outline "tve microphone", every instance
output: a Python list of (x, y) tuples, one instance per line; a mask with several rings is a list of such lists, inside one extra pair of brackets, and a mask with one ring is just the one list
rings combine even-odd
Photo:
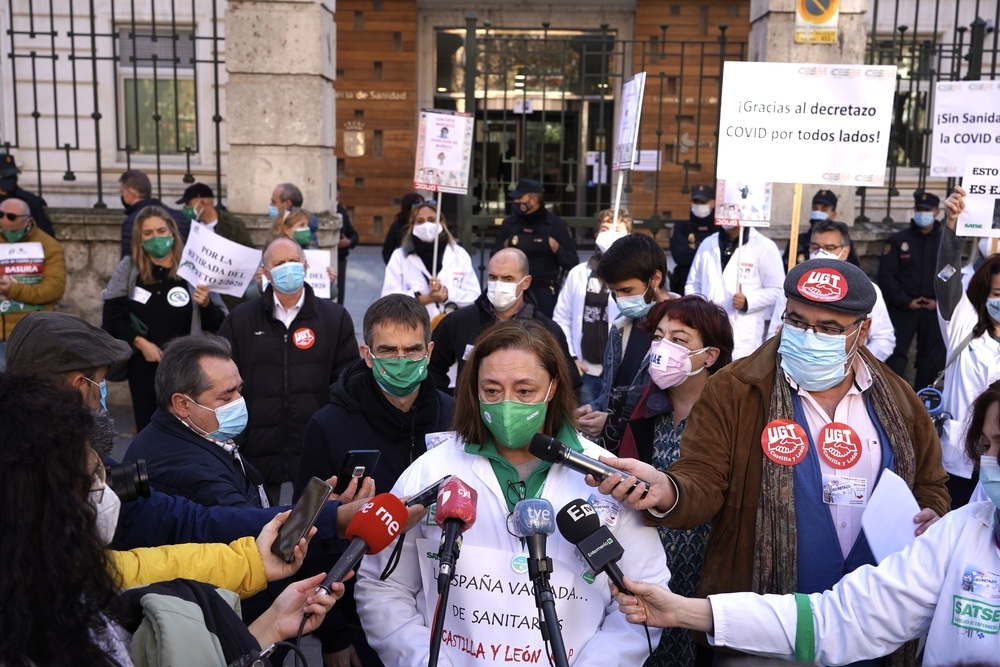
[(515, 506), (509, 522), (510, 531), (514, 536), (525, 539), (529, 550), (529, 559), (546, 559), (546, 536), (555, 532), (555, 511), (549, 500), (533, 498), (519, 501)]
[(478, 492), (457, 477), (453, 476), (439, 488), (436, 504), (434, 518), (439, 527), (443, 530), (439, 558), (438, 590), (441, 594), (450, 583), (461, 546), (461, 534), (475, 523)]
[[(558, 440), (541, 433), (536, 433), (531, 439), (528, 449), (530, 454), (544, 461), (560, 464), (586, 475), (592, 474), (600, 483), (617, 472), (624, 478), (628, 478), (628, 474), (571, 450)], [(648, 492), (649, 484), (639, 479), (637, 484), (645, 484)]]
[(630, 593), (623, 583), (623, 575), (616, 562), (624, 555), (624, 551), (607, 527), (601, 525), (596, 510), (588, 503), (581, 499), (576, 499), (563, 507), (556, 519), (560, 532), (567, 541), (575, 545), (591, 572), (595, 575), (604, 571), (621, 592)]
[(366, 553), (374, 554), (383, 550), (399, 535), (406, 523), (408, 512), (403, 502), (390, 493), (384, 493), (376, 496), (362, 506), (352, 518), (345, 531), (346, 537), (352, 541), (330, 571), (320, 586), (329, 594), (332, 583), (342, 581), (348, 572), (356, 567)]

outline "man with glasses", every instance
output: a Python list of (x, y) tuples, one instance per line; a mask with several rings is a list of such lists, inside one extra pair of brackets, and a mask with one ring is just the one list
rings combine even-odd
[[(817, 221), (813, 223), (810, 241), (804, 249), (810, 259), (835, 259), (843, 261), (850, 261), (851, 241), (847, 224), (831, 219)], [(864, 344), (879, 361), (885, 361), (893, 352), (895, 345), (895, 333), (881, 290), (874, 284), (876, 300), (871, 313), (871, 324)], [(781, 330), (781, 316), (785, 312), (786, 300), (782, 294), (774, 305), (767, 336), (769, 340)]]
[(63, 249), (60, 243), (39, 228), (31, 214), (29, 205), (20, 199), (8, 198), (0, 202), (0, 371), (4, 370), (4, 352), (9, 338), (15, 325), (27, 314), (31, 312), (54, 309), (54, 305), (63, 295), (66, 283), (66, 273)]
[(359, 359), (352, 317), (343, 307), (329, 300), (316, 298), (311, 286), (303, 281), (308, 267), (301, 246), (292, 239), (282, 236), (271, 241), (263, 252), (263, 270), (269, 284), (262, 296), (237, 306), (220, 327), (219, 334), (232, 344), (232, 357), (244, 382), (243, 394), (246, 399), (251, 421), (235, 440), (244, 456), (263, 474), (268, 497), (273, 504), (279, 502), (281, 484), (295, 481), (304, 430), (310, 418), (328, 402), (330, 387), (345, 369)]
[(890, 470), (904, 480), (922, 509), (901, 528), (919, 534), (951, 508), (939, 442), (928, 413), (911, 388), (860, 344), (871, 329), (869, 315), (876, 301), (874, 286), (862, 270), (840, 259), (811, 259), (791, 269), (783, 284), (787, 301), (781, 333), (749, 356), (715, 372), (692, 411), (681, 441), (681, 457), (664, 473), (635, 460), (608, 460), (611, 464), (652, 484), (644, 501), (630, 491), (631, 483), (613, 474), (599, 489), (632, 508), (646, 510), (648, 521), (672, 529), (689, 529), (712, 521), (698, 596), (749, 590), (763, 594), (810, 593), (828, 590), (848, 572), (876, 562), (860, 523), (871, 495)]
[[(294, 495), (299, 497), (312, 475), (324, 478), (339, 474), (350, 450), (373, 449), (381, 451), (375, 470), (365, 470), (374, 480), (377, 493), (389, 492), (405, 469), (438, 441), (434, 434), (450, 430), (454, 399), (435, 388), (433, 379), (428, 377), (428, 363), (434, 350), (429, 315), (425, 307), (409, 295), (389, 294), (372, 303), (364, 316), (362, 358), (344, 372), (330, 391), (330, 403), (318, 411), (306, 426)], [(353, 579), (333, 618), (341, 617), (324, 624), (323, 628), (339, 627), (334, 631), (319, 630), (327, 665), (379, 665), (378, 658), (365, 642), (359, 624), (353, 598)]]

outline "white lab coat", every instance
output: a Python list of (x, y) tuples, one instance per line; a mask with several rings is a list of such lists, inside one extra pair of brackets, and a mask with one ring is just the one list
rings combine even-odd
[[(945, 369), (943, 397), (943, 409), (953, 417), (945, 422), (941, 438), (943, 466), (949, 474), (971, 479), (974, 467), (965, 450), (966, 424), (973, 401), (994, 382), (1000, 379), (1000, 345), (987, 332), (971, 341), (950, 366)], [(977, 313), (963, 289), (961, 299), (949, 321), (944, 320), (938, 309), (938, 319), (947, 350), (946, 359), (950, 359), (955, 351), (974, 328), (978, 321)]]
[[(771, 312), (777, 299), (783, 292), (784, 273), (780, 252), (773, 241), (751, 228), (748, 238), (741, 250), (734, 253), (723, 272), (721, 266), (718, 232), (706, 238), (696, 252), (686, 283), (685, 294), (700, 294), (725, 309), (733, 326), (734, 340), (733, 360), (747, 356), (757, 349), (764, 340), (764, 320)], [(732, 302), (740, 284), (749, 306), (746, 313), (735, 311)]]
[[(396, 570), (383, 582), (379, 578), (392, 552), (392, 547), (362, 559), (355, 596), (358, 610), (368, 641), (386, 665), (427, 665), (434, 608), (425, 602), (418, 562), (417, 539), (430, 538), (437, 549), (442, 531), (433, 521), (424, 520), (408, 532)], [(463, 534), (463, 550), (456, 566), (456, 576), (475, 571), (476, 564), (462, 561), (469, 546), (502, 551), (512, 557), (528, 554), (521, 540), (508, 533), (506, 523), (509, 513), (504, 493), (488, 458), (465, 452), (461, 440), (453, 436), (417, 459), (399, 478), (391, 492), (398, 496), (412, 495), (446, 474), (455, 475), (478, 492), (475, 524)], [(640, 666), (649, 654), (643, 626), (628, 624), (611, 596), (607, 577), (601, 573), (591, 585), (575, 574), (577, 593), (587, 597), (598, 596), (604, 612), (599, 626), (583, 629), (593, 636), (568, 662), (577, 667), (605, 667), (609, 664)], [(667, 585), (669, 574), (663, 549), (655, 529), (644, 525), (641, 514), (622, 507), (613, 526), (604, 521), (624, 549), (624, 555), (618, 564), (623, 572), (636, 579)], [(588, 498), (597, 491), (585, 485), (583, 475), (561, 465), (551, 466), (540, 497), (550, 500), (556, 513), (575, 498)], [(547, 538), (547, 556), (583, 571), (572, 545), (557, 531)], [(479, 641), (486, 643), (487, 659), (474, 660), (460, 651), (450, 654), (463, 664), (490, 664), (503, 662), (504, 654), (493, 658), (487, 640), (491, 627), (483, 624)], [(499, 611), (504, 595), (482, 591), (478, 610), (469, 610), (467, 614)], [(538, 629), (522, 628), (518, 641), (537, 649), (543, 644)], [(579, 436), (585, 455), (593, 458), (610, 453)], [(439, 665), (449, 667), (455, 664), (449, 657), (449, 646), (442, 646)], [(563, 600), (555, 601), (565, 628), (575, 619), (567, 618)], [(654, 648), (661, 632), (650, 628)], [(604, 496), (603, 501), (617, 504), (612, 498)]]
[[(865, 344), (869, 351), (878, 359), (884, 362), (892, 353), (895, 347), (895, 337), (893, 325), (889, 317), (882, 293), (879, 287), (873, 283), (876, 293), (876, 301), (870, 315), (872, 321)], [(772, 312), (767, 334), (767, 339), (772, 338), (776, 333), (777, 327), (781, 325), (781, 317), (784, 312), (787, 300), (783, 292), (779, 296)]]
[[(456, 243), (449, 243), (445, 248), (438, 274), (439, 278), (448, 291), (448, 301), (444, 303), (430, 303), (425, 306), (431, 318), (471, 304), (481, 295), (482, 290), (468, 252)], [(407, 254), (402, 246), (394, 251), (386, 268), (381, 296), (397, 293), (412, 296), (416, 293), (426, 294), (430, 292), (429, 280), (432, 276), (427, 270), (423, 262), (415, 253)]]
[[(581, 347), (583, 316), (588, 279), (591, 279), (591, 270), (586, 261), (579, 264), (569, 271), (559, 294), (552, 318), (562, 329), (566, 338), (571, 356), (583, 360)], [(614, 299), (609, 296), (607, 306), (607, 314), (609, 330), (612, 322), (621, 314)], [(600, 280), (593, 276), (592, 280)]]
[[(878, 567), (864, 566), (844, 576), (830, 591), (810, 595), (816, 641), (816, 664), (841, 665), (887, 655), (909, 640), (929, 631), (923, 661), (924, 667), (967, 664), (997, 664), (1000, 647), (1000, 555), (993, 541), (993, 503), (971, 504), (949, 513), (903, 550), (887, 557)], [(757, 654), (790, 658), (794, 655), (797, 616), (794, 596), (758, 596), (748, 592), (709, 596), (714, 614), (714, 644)]]

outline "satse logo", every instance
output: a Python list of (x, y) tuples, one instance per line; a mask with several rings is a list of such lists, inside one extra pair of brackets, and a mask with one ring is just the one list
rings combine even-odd
[(840, 301), (846, 294), (847, 284), (843, 275), (834, 269), (824, 268), (806, 272), (799, 281), (797, 287), (800, 294), (810, 300), (824, 302)]

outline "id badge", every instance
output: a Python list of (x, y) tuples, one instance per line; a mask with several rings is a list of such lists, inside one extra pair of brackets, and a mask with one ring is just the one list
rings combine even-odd
[(824, 503), (832, 505), (854, 507), (867, 507), (867, 482), (866, 478), (842, 476), (833, 474), (825, 474), (822, 476), (823, 482), (823, 499)]

